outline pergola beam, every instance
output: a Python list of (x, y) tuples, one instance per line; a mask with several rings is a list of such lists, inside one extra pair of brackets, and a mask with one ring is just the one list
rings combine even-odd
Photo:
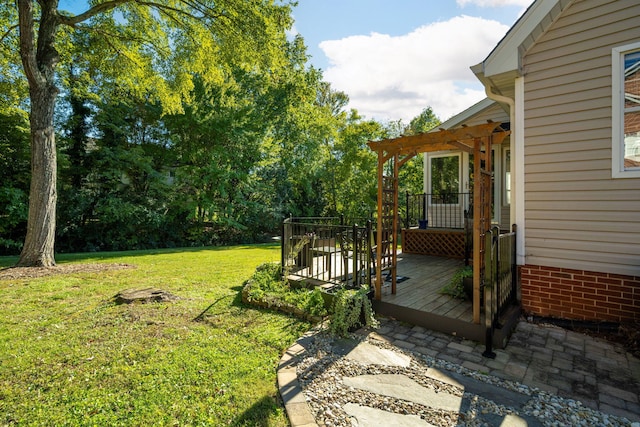
[[(396, 154), (401, 155), (407, 155), (413, 153), (462, 149), (466, 151), (473, 150), (473, 140), (477, 138), (484, 138), (493, 136), (493, 144), (500, 144), (509, 133), (509, 131), (499, 130), (501, 123), (497, 122), (492, 122), (484, 124), (459, 128), (450, 130), (446, 129), (435, 132), (429, 132), (416, 135), (404, 136), (378, 141), (372, 141), (368, 143), (369, 147), (374, 151), (379, 152), (383, 152), (387, 160)], [(467, 147), (468, 148), (461, 148), (461, 144)]]

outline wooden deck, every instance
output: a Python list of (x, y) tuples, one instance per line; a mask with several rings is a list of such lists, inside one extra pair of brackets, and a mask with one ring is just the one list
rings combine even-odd
[[(397, 306), (416, 310), (467, 322), (473, 322), (472, 302), (453, 298), (440, 293), (441, 289), (449, 283), (455, 272), (464, 266), (464, 261), (457, 259), (423, 255), (398, 253), (397, 276), (409, 278), (397, 284), (396, 295), (390, 294), (390, 286), (383, 287), (382, 302)], [(391, 282), (385, 282), (387, 286)]]
[[(453, 298), (440, 293), (441, 289), (447, 285), (457, 270), (464, 266), (464, 260), (434, 256), (416, 254), (398, 253), (397, 276), (408, 278), (397, 283), (396, 294), (391, 294), (391, 283), (386, 281), (383, 287), (381, 300), (373, 300), (373, 307), (376, 313), (415, 325), (484, 343), (486, 339), (486, 332), (483, 313), (479, 324), (473, 324), (472, 302)], [(303, 282), (308, 286), (332, 287), (344, 281), (345, 274), (351, 281), (353, 270), (349, 261), (345, 266), (341, 252), (333, 247), (330, 251), (316, 249), (305, 258), (307, 266), (289, 274), (288, 278), (292, 281)], [(513, 327), (519, 315), (519, 307), (514, 307), (501, 323), (506, 326), (494, 331), (493, 341), (496, 348), (504, 348)]]
[[(398, 254), (397, 275), (409, 277), (408, 279), (398, 283), (395, 296), (383, 289), (381, 300), (374, 300), (373, 305), (376, 313), (415, 325), (484, 343), (487, 339), (484, 316), (482, 311), (480, 324), (473, 323), (473, 311), (471, 301), (461, 300), (442, 295), (439, 291), (447, 284), (458, 269), (464, 266), (464, 261), (456, 259), (416, 254)], [(494, 330), (492, 339), (494, 348), (504, 348), (520, 314), (520, 305), (514, 305), (500, 318), (499, 327)]]
[[(397, 283), (396, 294), (391, 294), (391, 281), (384, 281), (382, 292), (382, 302), (395, 306), (471, 323), (473, 319), (472, 305), (471, 301), (457, 299), (441, 293), (441, 289), (449, 283), (456, 271), (464, 266), (464, 261), (459, 259), (427, 255), (403, 253), (398, 251), (397, 276), (408, 278)], [(291, 281), (303, 281), (316, 286), (329, 286), (342, 283), (345, 279), (345, 272), (350, 281), (353, 275), (353, 267), (349, 258), (346, 264), (339, 250), (325, 250), (319, 251), (317, 247), (308, 257), (307, 266), (288, 276)]]
[(449, 297), (440, 293), (441, 289), (447, 285), (457, 270), (464, 266), (464, 261), (456, 259), (426, 255), (398, 253), (397, 275), (409, 277), (404, 281), (398, 283), (395, 295), (383, 290), (382, 299), (373, 301), (374, 310), (379, 314), (391, 317), (404, 322), (468, 339), (481, 342), (485, 341), (485, 329), (482, 321), (479, 325), (473, 323), (472, 302)]

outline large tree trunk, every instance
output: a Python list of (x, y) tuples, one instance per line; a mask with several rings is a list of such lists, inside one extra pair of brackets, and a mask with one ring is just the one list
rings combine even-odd
[(27, 233), (18, 266), (55, 266), (54, 250), (56, 209), (57, 194), (56, 189), (57, 160), (54, 127), (54, 110), (57, 92), (55, 85), (55, 68), (58, 61), (58, 53), (54, 46), (55, 33), (58, 25), (57, 0), (40, 0), (40, 15), (37, 43), (34, 32), (33, 0), (18, 0), (20, 39), (20, 53), (25, 73), (29, 83), (31, 108), (30, 118), (31, 130), (31, 179)]
[(55, 266), (54, 249), (56, 220), (57, 184), (57, 162), (55, 138), (53, 123), (53, 111), (55, 103), (56, 91), (55, 87), (45, 87), (31, 90), (31, 179), (29, 201), (29, 211), (26, 238), (18, 264), (20, 266)]

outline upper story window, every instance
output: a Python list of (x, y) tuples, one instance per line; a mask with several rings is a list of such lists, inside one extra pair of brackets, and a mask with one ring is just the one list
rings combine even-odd
[(615, 48), (612, 52), (612, 85), (613, 89), (612, 96), (613, 103), (612, 108), (612, 176), (620, 178), (635, 178), (640, 177), (640, 42)]

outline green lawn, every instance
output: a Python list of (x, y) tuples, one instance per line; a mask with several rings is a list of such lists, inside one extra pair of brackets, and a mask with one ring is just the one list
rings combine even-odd
[[(256, 245), (231, 247), (66, 255), (58, 256), (57, 263), (125, 263), (135, 265), (134, 269), (60, 275), (39, 278), (0, 280), (0, 425), (179, 425), (286, 426), (288, 422), (277, 393), (276, 367), (282, 352), (308, 328), (309, 324), (279, 313), (253, 309), (242, 305), (239, 292), (242, 284), (260, 263), (279, 260), (279, 245)], [(180, 300), (170, 303), (115, 305), (110, 299), (122, 289), (156, 287), (180, 296)], [(15, 258), (0, 258), (0, 267), (13, 265)], [(201, 320), (195, 320), (205, 310)]]

